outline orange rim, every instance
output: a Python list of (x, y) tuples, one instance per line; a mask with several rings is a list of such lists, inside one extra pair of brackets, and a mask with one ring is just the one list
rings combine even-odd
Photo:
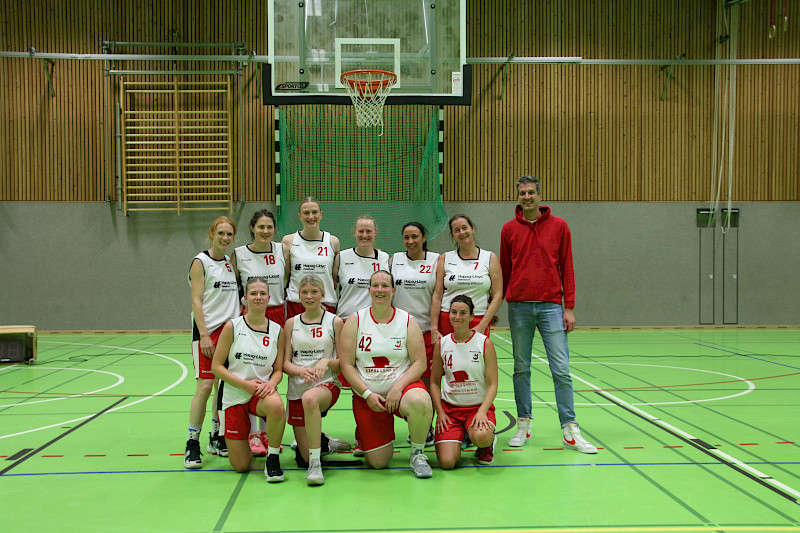
[[(398, 77), (395, 73), (388, 71), (376, 69), (362, 69), (349, 71), (342, 73), (340, 78), (341, 83), (349, 86), (359, 91), (362, 95), (366, 92), (374, 94), (380, 88), (385, 88), (396, 83)], [(384, 76), (380, 79), (374, 80), (361, 80), (356, 78), (359, 76), (368, 76), (371, 75), (377, 75)]]

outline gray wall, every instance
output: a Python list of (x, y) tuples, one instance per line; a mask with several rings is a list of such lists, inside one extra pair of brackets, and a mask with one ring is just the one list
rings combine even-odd
[[(113, 205), (94, 203), (0, 203), (0, 324), (32, 324), (41, 330), (80, 330), (189, 329), (190, 306), (187, 273), (192, 256), (206, 247), (205, 234), (215, 214), (198, 212), (183, 214), (135, 213), (126, 218)], [(571, 225), (577, 285), (576, 317), (580, 326), (626, 326), (693, 325), (699, 324), (700, 232), (695, 223), (696, 209), (706, 205), (693, 203), (545, 203)], [(738, 323), (745, 325), (800, 324), (800, 240), (793, 235), (800, 226), (800, 203), (737, 203), (741, 212), (739, 229), (730, 231), (725, 238), (738, 241)], [(476, 222), (479, 246), (498, 252), (500, 227), (513, 216), (513, 203), (468, 204), (445, 204), (447, 214), (466, 213)], [(232, 216), (240, 226), (237, 245), (245, 244), (249, 236), (246, 225), (252, 212), (264, 204), (245, 204)], [(399, 231), (383, 228), (377, 245), (390, 253), (402, 248)], [(722, 324), (722, 290), (719, 266), (714, 284), (714, 322)], [(453, 245), (444, 233), (431, 241), (430, 249), (442, 252)], [(721, 231), (711, 229), (716, 235), (717, 264), (721, 255)], [(500, 309), (501, 326), (505, 324), (505, 308)], [(735, 300), (728, 289), (728, 306)]]

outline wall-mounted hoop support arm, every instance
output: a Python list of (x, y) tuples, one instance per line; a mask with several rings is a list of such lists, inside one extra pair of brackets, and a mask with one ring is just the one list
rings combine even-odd
[[(663, 90), (662, 89), (661, 101), (665, 101), (667, 89), (672, 75), (673, 68), (676, 64), (671, 64), (669, 65), (665, 65), (660, 68), (663, 70), (668, 66), (667, 77)], [(686, 54), (682, 53), (674, 59), (677, 61), (681, 61), (685, 58)]]
[(506, 85), (507, 81), (509, 66), (514, 57), (514, 53), (511, 53), (508, 57), (506, 62), (504, 65), (504, 71), (503, 82), (500, 95), (498, 100), (503, 100)]

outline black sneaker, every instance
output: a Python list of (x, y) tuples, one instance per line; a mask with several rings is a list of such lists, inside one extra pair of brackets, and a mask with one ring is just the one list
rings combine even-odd
[(433, 427), (431, 427), (427, 435), (425, 446), (428, 447), (435, 445), (435, 432)]
[(209, 434), (209, 442), (207, 450), (214, 455), (217, 455), (221, 457), (227, 457), (228, 453), (227, 446), (224, 437), (220, 436), (218, 432), (213, 432)]
[(184, 464), (185, 468), (190, 469), (197, 469), (202, 468), (202, 463), (199, 440), (189, 439), (186, 444)]
[(267, 457), (264, 473), (268, 482), (273, 483), (284, 481), (284, 475), (280, 465), (280, 460), (278, 454), (269, 454)]

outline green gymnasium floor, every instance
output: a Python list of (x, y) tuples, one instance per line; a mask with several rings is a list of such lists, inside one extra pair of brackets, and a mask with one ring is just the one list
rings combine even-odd
[[(534, 437), (524, 449), (508, 449), (514, 419), (511, 348), (506, 331), (493, 334), (500, 365), (500, 388), (497, 401), (499, 441), (493, 466), (475, 467), (469, 450), (462, 468), (446, 472), (435, 468), (432, 480), (417, 480), (408, 472), (407, 428), (396, 422), (398, 452), (390, 470), (374, 471), (360, 467), (326, 468), (326, 485), (308, 488), (287, 447), (282, 456), (287, 482), (267, 485), (263, 475), (263, 459), (256, 459), (249, 474), (234, 474), (226, 459), (204, 454), (203, 470), (185, 471), (182, 462), (190, 398), (194, 390), (188, 334), (39, 335), (39, 364), (0, 366), (0, 523), (3, 531), (360, 532), (383, 531), (557, 532), (800, 531), (800, 328), (780, 329), (716, 329), (578, 330), (570, 335), (577, 412), (585, 437), (601, 449), (593, 456), (562, 449), (551, 383), (538, 338), (534, 348)], [(343, 394), (335, 410), (324, 421), (325, 432), (351, 440), (354, 428), (348, 392)], [(288, 428), (283, 445), (293, 439)]]

